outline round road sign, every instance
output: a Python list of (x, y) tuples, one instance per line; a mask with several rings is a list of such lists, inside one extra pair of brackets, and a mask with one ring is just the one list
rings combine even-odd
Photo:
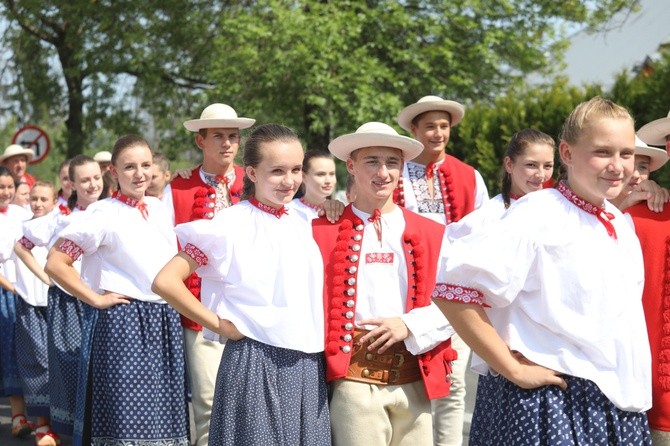
[(28, 125), (22, 128), (15, 133), (12, 140), (13, 145), (14, 143), (33, 150), (35, 157), (31, 160), (30, 164), (35, 164), (44, 160), (50, 149), (50, 141), (46, 132), (42, 129), (36, 126)]

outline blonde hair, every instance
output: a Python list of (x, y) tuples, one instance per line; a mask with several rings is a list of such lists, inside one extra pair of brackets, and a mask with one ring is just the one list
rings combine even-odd
[(628, 110), (621, 106), (609, 100), (596, 96), (588, 101), (580, 103), (571, 113), (566, 120), (562, 128), (559, 138), (571, 144), (575, 144), (582, 135), (590, 126), (594, 122), (603, 119), (622, 119), (629, 120), (634, 129), (634, 120)]

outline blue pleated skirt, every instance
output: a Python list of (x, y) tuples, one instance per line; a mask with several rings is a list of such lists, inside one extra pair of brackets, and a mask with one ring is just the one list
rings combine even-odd
[(24, 398), (28, 415), (34, 417), (50, 417), (49, 390), (49, 375), (47, 345), (47, 307), (32, 306), (19, 297), (16, 302), (15, 342), (16, 346), (18, 368), (24, 393)]
[(15, 294), (0, 288), (0, 394), (4, 396), (18, 396), (23, 394), (22, 386), (18, 368), (16, 351), (14, 337), (16, 318), (16, 304), (19, 297)]
[(48, 337), (49, 387), (51, 422), (51, 429), (60, 434), (71, 436), (73, 432), (78, 380), (78, 372), (82, 342), (82, 328), (84, 321), (84, 308), (86, 304), (55, 286), (51, 286), (48, 292), (47, 320), (48, 328)]
[(566, 392), (555, 386), (547, 386), (530, 390), (522, 389), (501, 376), (489, 375), (479, 378), (469, 444), (473, 446), (508, 445), (577, 446), (597, 445), (606, 446), (639, 446), (652, 445), (646, 415), (642, 413), (622, 411), (612, 404), (592, 381), (574, 377), (565, 377), (569, 388)]
[[(185, 383), (184, 346), (179, 314), (168, 305), (133, 300), (129, 305), (118, 305), (98, 312), (91, 338), (90, 360), (84, 416), (82, 432), (81, 440), (83, 444), (102, 445), (117, 445), (140, 444), (144, 446), (189, 446), (188, 412), (185, 396)], [(80, 441), (77, 434), (74, 445)]]
[(237, 341), (227, 340), (218, 373), (210, 425), (209, 444), (215, 446), (242, 446), (246, 445), (283, 446), (297, 445), (310, 446), (331, 444), (330, 424), (325, 376), (325, 364), (322, 352), (313, 354), (270, 346), (248, 338)]

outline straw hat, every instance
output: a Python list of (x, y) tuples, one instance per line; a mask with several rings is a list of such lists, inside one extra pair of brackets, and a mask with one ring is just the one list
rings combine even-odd
[(406, 131), (411, 132), (411, 128), (412, 120), (417, 116), (422, 113), (430, 111), (445, 111), (449, 113), (451, 117), (451, 125), (452, 127), (458, 124), (464, 116), (465, 110), (464, 106), (457, 102), (449, 100), (445, 100), (437, 96), (424, 96), (415, 103), (408, 106), (403, 109), (396, 118), (399, 125)]
[(358, 149), (368, 147), (388, 147), (400, 149), (405, 160), (411, 160), (420, 154), (423, 149), (423, 144), (412, 138), (399, 135), (393, 128), (386, 124), (379, 122), (368, 122), (359, 127), (355, 133), (340, 136), (331, 141), (328, 147), (331, 153), (339, 159), (343, 161), (347, 160), (352, 152)]
[(638, 155), (649, 156), (651, 160), (649, 168), (651, 172), (655, 171), (662, 167), (670, 158), (665, 150), (649, 146), (636, 135), (635, 140), (635, 154)]
[(637, 133), (642, 140), (648, 144), (663, 146), (666, 144), (666, 135), (670, 135), (670, 113), (668, 113), (668, 117), (655, 120), (641, 127)]
[(185, 121), (183, 124), (186, 129), (193, 132), (197, 132), (201, 129), (212, 128), (228, 128), (245, 129), (254, 125), (255, 120), (250, 118), (238, 117), (236, 111), (231, 107), (225, 104), (216, 103), (208, 106), (203, 110), (199, 119)]
[(0, 158), (0, 163), (4, 162), (5, 160), (14, 156), (23, 155), (27, 157), (27, 162), (31, 161), (34, 157), (34, 153), (32, 149), (26, 148), (20, 145), (16, 144), (10, 144), (4, 151), (4, 152)]
[(108, 151), (98, 151), (93, 157), (93, 159), (97, 162), (109, 162), (111, 163), (112, 158), (112, 154)]

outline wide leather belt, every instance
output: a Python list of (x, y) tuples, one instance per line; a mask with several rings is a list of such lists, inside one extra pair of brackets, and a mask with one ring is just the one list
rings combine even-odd
[(404, 342), (398, 342), (382, 354), (367, 350), (368, 343), (362, 345), (359, 339), (369, 331), (355, 329), (352, 355), (347, 375), (345, 379), (373, 384), (390, 385), (400, 385), (414, 382), (421, 379), (418, 358), (407, 351)]

